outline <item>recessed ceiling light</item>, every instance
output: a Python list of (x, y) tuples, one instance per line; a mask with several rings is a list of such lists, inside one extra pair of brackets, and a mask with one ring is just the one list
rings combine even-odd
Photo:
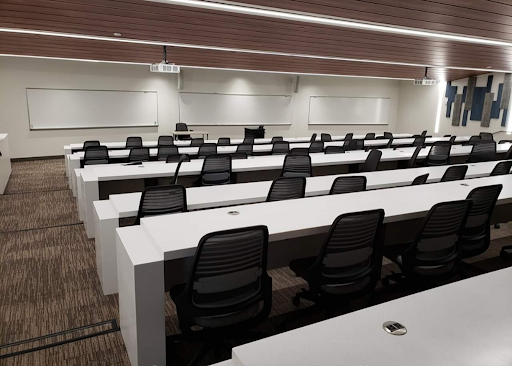
[(114, 36), (119, 37), (123, 35), (120, 33), (116, 33), (118, 32), (114, 33)]

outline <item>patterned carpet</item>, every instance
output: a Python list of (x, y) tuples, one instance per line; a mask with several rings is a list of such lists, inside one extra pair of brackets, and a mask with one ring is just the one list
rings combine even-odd
[[(87, 239), (83, 225), (79, 223), (74, 199), (67, 188), (63, 160), (52, 159), (27, 162), (15, 162), (12, 166), (13, 172), (5, 195), (0, 197), (0, 289), (0, 345), (28, 339), (112, 319), (119, 319), (117, 295), (103, 296), (95, 267), (94, 241)], [(0, 360), (1, 366), (54, 366), (97, 365), (128, 366), (129, 362), (120, 331), (39, 351)], [(291, 304), (291, 296), (306, 285), (303, 281), (294, 277), (288, 268), (269, 271), (274, 283), (272, 314), (270, 318), (256, 330), (266, 335), (276, 334), (285, 318), (297, 308)], [(512, 265), (512, 261), (499, 259), (499, 250), (503, 245), (512, 244), (512, 224), (503, 224), (501, 229), (492, 231), (493, 239), (491, 247), (485, 254), (471, 260), (481, 267), (490, 270)], [(172, 350), (173, 365), (184, 365), (197, 352), (197, 345), (181, 344)], [(178, 333), (178, 323), (174, 305), (167, 294), (166, 309), (166, 330), (168, 335)], [(408, 294), (403, 292), (384, 289), (380, 285), (376, 292), (376, 301), (381, 302)], [(304, 318), (290, 327), (299, 326), (321, 320), (324, 314), (319, 313)], [(21, 350), (27, 345), (0, 349), (0, 355)], [(385, 260), (383, 271), (384, 275), (397, 268)], [(355, 310), (368, 305), (364, 299), (353, 304)], [(202, 364), (206, 365), (215, 362), (213, 354), (209, 354)], [(221, 354), (221, 359), (229, 358), (230, 354), (227, 350)], [(301, 308), (308, 307), (308, 302), (302, 301)]]

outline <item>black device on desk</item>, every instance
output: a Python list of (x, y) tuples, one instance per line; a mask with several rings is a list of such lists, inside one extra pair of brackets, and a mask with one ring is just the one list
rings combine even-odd
[(259, 126), (257, 129), (253, 129), (245, 128), (245, 137), (262, 138), (264, 138), (265, 134), (265, 130), (263, 126)]

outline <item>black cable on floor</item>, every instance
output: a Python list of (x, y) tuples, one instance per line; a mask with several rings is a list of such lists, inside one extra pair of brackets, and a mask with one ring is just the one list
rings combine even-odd
[(68, 226), (72, 226), (83, 225), (82, 221), (78, 223), (64, 224), (62, 225), (52, 226), (36, 228), (24, 229), (20, 230), (6, 231), (0, 231), (0, 234), (5, 234), (14, 233), (31, 231), (36, 230), (42, 230), (56, 228), (64, 227)]
[[(40, 191), (30, 191), (24, 192), (8, 193), (4, 193), (3, 196), (7, 196), (18, 195), (23, 194), (40, 193), (54, 192), (63, 191), (71, 191), (68, 189), (56, 189), (58, 190)], [(3, 195), (0, 195), (1, 198), (2, 196)]]

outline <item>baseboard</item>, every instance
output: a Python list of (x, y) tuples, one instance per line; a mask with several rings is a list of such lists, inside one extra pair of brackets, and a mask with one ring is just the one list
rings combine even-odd
[(59, 159), (63, 159), (64, 157), (64, 155), (58, 155), (54, 156), (50, 156), (36, 157), (18, 158), (10, 158), (11, 162), (31, 161), (42, 160)]

